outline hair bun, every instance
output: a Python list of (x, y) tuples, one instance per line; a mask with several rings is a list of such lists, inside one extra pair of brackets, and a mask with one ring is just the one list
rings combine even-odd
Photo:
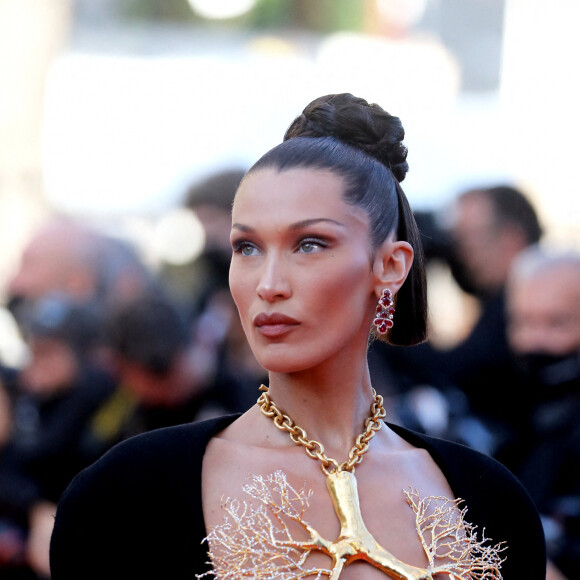
[(318, 98), (308, 105), (300, 116), (295, 119), (286, 132), (284, 141), (296, 137), (333, 137), (365, 152), (390, 168), (397, 181), (403, 181), (408, 170), (407, 149), (403, 143), (404, 129), (399, 118), (389, 114), (378, 105), (369, 103), (365, 100), (348, 93), (326, 95)]

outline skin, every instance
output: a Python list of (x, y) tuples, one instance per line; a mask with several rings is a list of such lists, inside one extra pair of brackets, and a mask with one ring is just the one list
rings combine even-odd
[[(305, 168), (283, 171), (263, 168), (248, 175), (238, 191), (233, 209), (232, 243), (233, 251), (229, 282), (248, 341), (258, 361), (269, 371), (270, 395), (277, 405), (307, 431), (309, 438), (323, 442), (328, 456), (344, 461), (368, 414), (372, 398), (366, 351), (375, 308), (382, 289), (388, 286), (395, 293), (404, 282), (412, 261), (412, 247), (391, 237), (376, 249), (371, 248), (367, 215), (360, 209), (344, 202), (342, 178), (329, 172)], [(254, 406), (210, 442), (203, 461), (202, 476), (204, 514), (207, 530), (223, 521), (222, 500), (227, 497), (248, 500), (240, 491), (249, 474), (269, 474), (283, 467), (292, 486), (314, 490), (306, 518), (326, 539), (337, 539), (339, 528), (320, 466)], [(405, 503), (402, 490), (414, 485), (422, 495), (453, 495), (444, 477), (426, 451), (415, 449), (384, 426), (370, 443), (370, 450), (356, 469), (363, 519), (379, 542), (410, 565), (425, 566), (427, 562), (415, 533), (414, 516)], [(343, 571), (340, 580), (386, 578), (383, 573), (364, 563), (354, 563)], [(260, 315), (274, 313), (291, 318), (285, 322), (259, 326)], [(310, 560), (328, 567), (327, 557), (315, 553)]]
[(37, 232), (23, 251), (19, 267), (10, 282), (8, 289), (10, 294), (30, 299), (37, 299), (49, 292), (58, 291), (82, 299), (91, 297), (96, 283), (93, 265), (87, 262), (88, 248), (94, 241), (91, 233), (76, 224), (56, 219), (48, 223)]
[(71, 388), (79, 370), (79, 363), (76, 355), (70, 346), (63, 341), (55, 338), (38, 336), (31, 336), (28, 341), (28, 345), (31, 352), (31, 361), (23, 370), (21, 374), (21, 380), (26, 391), (41, 395), (50, 396), (64, 390)]
[(164, 407), (174, 407), (181, 404), (191, 396), (198, 386), (186, 353), (182, 353), (176, 356), (172, 366), (166, 374), (157, 374), (153, 372), (144, 365), (120, 355), (114, 357), (115, 367), (123, 385), (128, 390), (145, 406)]
[[(580, 261), (568, 262), (548, 262), (527, 272), (519, 272), (516, 267), (509, 277), (506, 296), (507, 304), (508, 340), (513, 351), (519, 354), (540, 353), (559, 356), (576, 352), (580, 355)], [(552, 562), (548, 561), (546, 580), (567, 580)]]
[(522, 232), (516, 227), (499, 223), (491, 203), (484, 195), (474, 192), (459, 198), (455, 206), (451, 233), (459, 258), (463, 264), (469, 276), (477, 288), (483, 291), (492, 293), (500, 290), (505, 284), (512, 262), (519, 252), (527, 245)]
[(513, 277), (508, 286), (507, 300), (508, 316), (508, 336), (513, 350), (521, 354), (538, 352), (553, 355), (566, 355), (576, 351), (580, 352), (580, 263), (569, 264), (561, 263), (543, 267), (528, 274)]

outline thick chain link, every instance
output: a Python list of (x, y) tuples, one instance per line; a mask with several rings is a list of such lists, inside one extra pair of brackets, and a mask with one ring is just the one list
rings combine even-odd
[(315, 440), (309, 440), (306, 431), (294, 423), (291, 418), (280, 411), (269, 396), (268, 387), (261, 385), (260, 389), (262, 393), (257, 401), (261, 411), (264, 415), (272, 419), (277, 428), (288, 433), (291, 439), (296, 445), (303, 446), (310, 457), (321, 462), (321, 469), (325, 475), (340, 471), (347, 471), (354, 472), (355, 466), (361, 462), (364, 454), (368, 451), (370, 441), (382, 425), (381, 419), (387, 415), (383, 405), (383, 398), (372, 389), (374, 400), (371, 406), (371, 414), (365, 421), (365, 430), (357, 436), (355, 444), (349, 452), (349, 459), (340, 464), (326, 455), (323, 444)]

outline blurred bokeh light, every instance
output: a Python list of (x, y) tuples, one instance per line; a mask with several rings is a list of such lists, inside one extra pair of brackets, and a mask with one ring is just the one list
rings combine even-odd
[(255, 6), (257, 0), (188, 0), (193, 10), (205, 18), (218, 19), (236, 18), (246, 13)]

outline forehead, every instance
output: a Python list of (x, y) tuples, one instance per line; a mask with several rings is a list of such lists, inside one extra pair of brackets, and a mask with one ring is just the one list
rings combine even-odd
[(580, 269), (576, 266), (562, 264), (546, 268), (541, 268), (536, 272), (518, 277), (514, 277), (510, 284), (511, 304), (513, 308), (525, 308), (540, 312), (555, 312), (568, 311), (575, 316), (580, 315)]
[(274, 214), (291, 220), (295, 218), (299, 220), (324, 217), (336, 219), (340, 216), (348, 215), (360, 219), (365, 213), (359, 208), (348, 204), (344, 199), (344, 180), (333, 172), (309, 168), (294, 168), (282, 171), (272, 168), (265, 168), (254, 171), (246, 176), (239, 188), (234, 201), (233, 210), (234, 221), (239, 217), (258, 220), (268, 215), (268, 220)]
[(493, 207), (490, 201), (482, 195), (474, 193), (459, 198), (452, 210), (452, 216), (453, 220), (457, 226), (468, 226), (469, 228), (481, 226), (482, 227), (491, 225), (495, 220)]

